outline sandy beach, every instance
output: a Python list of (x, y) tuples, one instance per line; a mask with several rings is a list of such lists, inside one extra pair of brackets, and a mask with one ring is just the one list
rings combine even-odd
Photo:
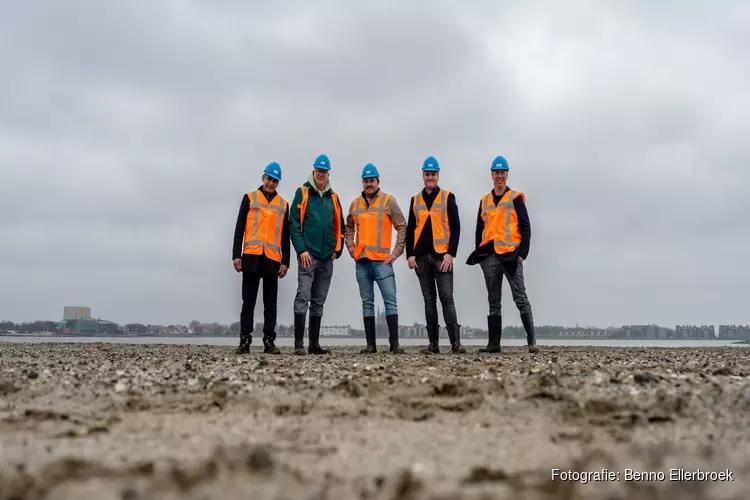
[[(138, 499), (161, 498), (222, 499), (259, 498), (290, 499), (551, 499), (594, 498), (745, 499), (750, 486), (750, 350), (743, 347), (670, 349), (544, 347), (536, 356), (514, 347), (499, 355), (479, 355), (473, 346), (465, 355), (423, 355), (410, 346), (406, 355), (358, 355), (358, 347), (335, 348), (331, 356), (293, 356), (287, 347), (280, 356), (262, 355), (256, 342), (249, 355), (236, 355), (226, 346), (0, 343), (0, 499)], [(731, 474), (703, 481), (685, 477), (681, 471)], [(635, 481), (629, 472), (662, 472), (665, 478)], [(589, 481), (565, 479), (569, 471), (600, 473)]]

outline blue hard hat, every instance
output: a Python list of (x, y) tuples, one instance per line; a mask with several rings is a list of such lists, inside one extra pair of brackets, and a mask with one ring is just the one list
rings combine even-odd
[(281, 168), (278, 162), (270, 162), (264, 171), (264, 174), (280, 182), (282, 175)]
[(330, 161), (327, 155), (323, 154), (320, 154), (316, 159), (313, 166), (316, 168), (324, 170), (330, 170), (331, 166), (330, 165)]
[(362, 170), (362, 179), (371, 178), (379, 178), (379, 173), (375, 165), (369, 162)]
[(491, 166), (491, 171), (502, 170), (508, 171), (509, 169), (508, 163), (504, 157), (502, 156), (497, 156), (494, 160)]
[(423, 162), (422, 171), (430, 171), (439, 172), (440, 170), (439, 164), (436, 158), (432, 156), (428, 156)]

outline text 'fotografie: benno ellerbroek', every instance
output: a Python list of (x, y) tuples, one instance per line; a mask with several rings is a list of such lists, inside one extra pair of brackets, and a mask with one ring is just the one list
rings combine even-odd
[(602, 481), (725, 481), (734, 481), (733, 472), (728, 469), (718, 472), (714, 471), (690, 470), (679, 468), (673, 468), (666, 471), (639, 471), (627, 468), (620, 471), (612, 471), (608, 469), (593, 471), (579, 471), (552, 469), (552, 481), (574, 481), (584, 483)]

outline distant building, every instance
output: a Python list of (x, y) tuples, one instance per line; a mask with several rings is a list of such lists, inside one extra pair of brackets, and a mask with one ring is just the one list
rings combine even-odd
[(750, 339), (750, 325), (719, 325), (719, 339)]
[(64, 309), (63, 321), (70, 320), (75, 320), (83, 318), (87, 318), (91, 317), (91, 307), (69, 306), (65, 306)]
[(57, 327), (60, 332), (66, 334), (80, 334), (84, 335), (91, 334), (120, 334), (124, 333), (123, 329), (116, 323), (91, 317), (84, 318), (65, 320), (57, 324)]

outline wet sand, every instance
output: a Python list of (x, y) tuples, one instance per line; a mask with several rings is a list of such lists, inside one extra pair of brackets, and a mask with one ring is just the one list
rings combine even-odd
[[(262, 355), (256, 344), (249, 355), (235, 355), (231, 346), (0, 343), (0, 499), (122, 499), (175, 498), (210, 499), (268, 498), (287, 499), (468, 499), (675, 498), (745, 499), (750, 486), (750, 348), (639, 348), (545, 347), (536, 356), (514, 347), (499, 355), (479, 355), (473, 346), (466, 355), (423, 355), (411, 347), (404, 356), (356, 354), (360, 347), (334, 348), (333, 355), (324, 356)], [(732, 473), (732, 480), (670, 480), (670, 469)], [(552, 470), (596, 472), (606, 468), (614, 477), (586, 482), (553, 478)], [(628, 470), (664, 472), (664, 480), (635, 481), (627, 476)]]

